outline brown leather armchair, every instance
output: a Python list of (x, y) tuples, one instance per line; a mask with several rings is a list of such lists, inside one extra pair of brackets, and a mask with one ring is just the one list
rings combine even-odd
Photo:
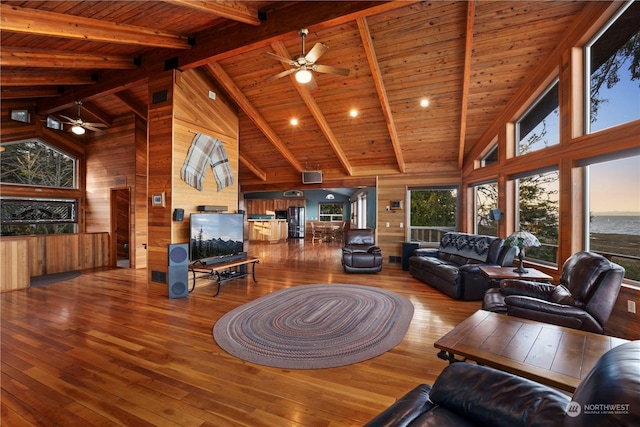
[(483, 302), (483, 309), (490, 311), (596, 333), (603, 333), (605, 324), (609, 318), (618, 295), (625, 271), (621, 266), (611, 262), (602, 256), (591, 252), (578, 252), (571, 256), (563, 266), (559, 286), (546, 283), (540, 283), (516, 279), (505, 279), (500, 282), (500, 287), (487, 290)]
[(382, 268), (383, 256), (379, 247), (375, 246), (375, 235), (373, 229), (365, 228), (367, 229), (349, 229), (345, 232), (344, 245), (342, 251), (342, 262), (345, 272), (350, 273), (378, 273)]

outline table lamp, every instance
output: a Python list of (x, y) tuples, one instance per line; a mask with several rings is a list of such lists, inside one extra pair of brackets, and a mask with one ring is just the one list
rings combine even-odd
[(524, 252), (524, 248), (529, 247), (539, 247), (540, 243), (538, 239), (532, 234), (526, 231), (521, 230), (511, 234), (511, 235), (506, 238), (505, 243), (509, 246), (515, 246), (519, 248), (518, 258), (519, 260), (519, 264), (517, 268), (512, 271), (516, 272), (520, 274), (524, 274), (528, 272), (523, 266)]

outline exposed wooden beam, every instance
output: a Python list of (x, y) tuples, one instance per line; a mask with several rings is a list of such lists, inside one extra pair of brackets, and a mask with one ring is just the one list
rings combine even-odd
[[(338, 159), (349, 176), (353, 175), (353, 169), (346, 155), (342, 149), (338, 141), (315, 100), (311, 95), (309, 89), (304, 85), (296, 82), (294, 74), (290, 74), (291, 81), (314, 118)], [(278, 42), (271, 45), (276, 54), (289, 59), (290, 55), (282, 42)], [(283, 63), (285, 70), (290, 68)]]
[(385, 119), (387, 127), (394, 151), (399, 170), (402, 174), (406, 172), (406, 167), (402, 151), (393, 116), (387, 95), (382, 76), (370, 33), (366, 18), (358, 18), (356, 21), (357, 23), (368, 63), (372, 72), (372, 76)]
[(60, 93), (56, 87), (43, 86), (31, 87), (18, 86), (14, 87), (4, 87), (4, 85), (0, 91), (0, 99), (4, 100), (13, 99), (25, 99), (36, 98), (55, 97), (60, 96)]
[[(341, 1), (331, 2), (303, 2), (271, 13), (265, 22), (251, 31), (240, 25), (221, 28), (214, 27), (196, 35), (197, 43), (192, 49), (180, 51), (178, 55), (178, 66), (183, 71), (201, 66), (217, 60), (253, 50), (259, 47), (267, 47), (271, 43), (280, 39), (287, 34), (296, 34), (299, 27), (299, 22), (302, 18), (307, 26), (329, 27), (352, 21), (358, 17), (372, 15), (403, 7), (412, 2), (368, 1), (347, 2)], [(41, 111), (54, 112), (72, 105), (77, 100), (87, 100), (115, 92), (147, 80), (148, 76), (163, 72), (165, 67), (166, 53), (146, 55), (141, 68), (125, 73), (114, 70), (108, 70), (100, 74), (99, 83), (90, 89), (74, 88), (55, 100), (44, 100), (37, 105)]]
[(4, 70), (0, 76), (0, 85), (4, 87), (17, 86), (37, 86), (41, 85), (48, 86), (79, 85), (91, 85), (96, 83), (89, 74), (84, 75), (70, 74), (53, 74), (43, 75), (30, 74), (14, 71)]
[(195, 0), (162, 0), (168, 3), (177, 4), (208, 13), (228, 19), (256, 26), (261, 24), (258, 14), (258, 10), (247, 5), (242, 2), (234, 1), (217, 1)]
[(109, 115), (103, 110), (98, 108), (98, 107), (91, 103), (83, 102), (81, 109), (81, 115), (85, 111), (92, 115), (99, 122), (109, 126), (113, 123), (113, 118)]
[(303, 172), (305, 169), (297, 160), (277, 134), (249, 101), (238, 87), (217, 62), (213, 62), (206, 65), (205, 67), (217, 81), (226, 91), (261, 131), (272, 144), (293, 167), (299, 172)]
[(114, 96), (124, 103), (127, 107), (131, 109), (137, 116), (144, 120), (148, 120), (148, 108), (146, 104), (141, 104), (130, 94), (128, 90), (125, 90), (114, 94)]
[(242, 153), (240, 151), (239, 156), (240, 162), (245, 166), (259, 179), (264, 182), (268, 181), (267, 180), (267, 176), (265, 172), (252, 161), (248, 158)]
[(471, 64), (473, 49), (473, 36), (475, 16), (475, 0), (469, 0), (467, 4), (466, 35), (464, 57), (463, 83), (461, 101), (461, 112), (459, 144), (458, 161), (458, 167), (461, 171), (464, 163), (466, 132), (466, 126), (467, 118), (471, 68)]
[(4, 66), (48, 68), (87, 69), (131, 69), (136, 68), (133, 57), (110, 55), (101, 55), (85, 52), (81, 53), (75, 52), (49, 50), (30, 48), (4, 46), (0, 52), (0, 66)]
[(56, 37), (79, 40), (141, 45), (166, 48), (187, 49), (191, 47), (186, 36), (161, 30), (107, 21), (45, 11), (2, 4), (0, 8), (0, 30), (15, 33), (44, 35), (50, 37)]

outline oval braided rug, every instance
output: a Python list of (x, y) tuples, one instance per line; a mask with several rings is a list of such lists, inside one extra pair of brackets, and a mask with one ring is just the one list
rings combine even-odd
[(243, 305), (227, 313), (214, 325), (213, 335), (219, 346), (229, 353), (244, 360), (258, 364), (287, 369), (312, 369), (342, 366), (369, 359), (390, 350), (402, 341), (413, 316), (414, 308), (409, 300), (392, 292), (369, 286), (337, 284), (307, 285), (280, 290)]

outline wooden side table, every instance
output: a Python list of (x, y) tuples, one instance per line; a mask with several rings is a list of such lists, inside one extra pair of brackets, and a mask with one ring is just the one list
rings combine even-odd
[(515, 272), (513, 267), (509, 267), (489, 266), (479, 266), (480, 271), (484, 274), (492, 285), (503, 279), (519, 279), (535, 281), (551, 281), (552, 276), (530, 267), (527, 267), (527, 273), (519, 273)]

